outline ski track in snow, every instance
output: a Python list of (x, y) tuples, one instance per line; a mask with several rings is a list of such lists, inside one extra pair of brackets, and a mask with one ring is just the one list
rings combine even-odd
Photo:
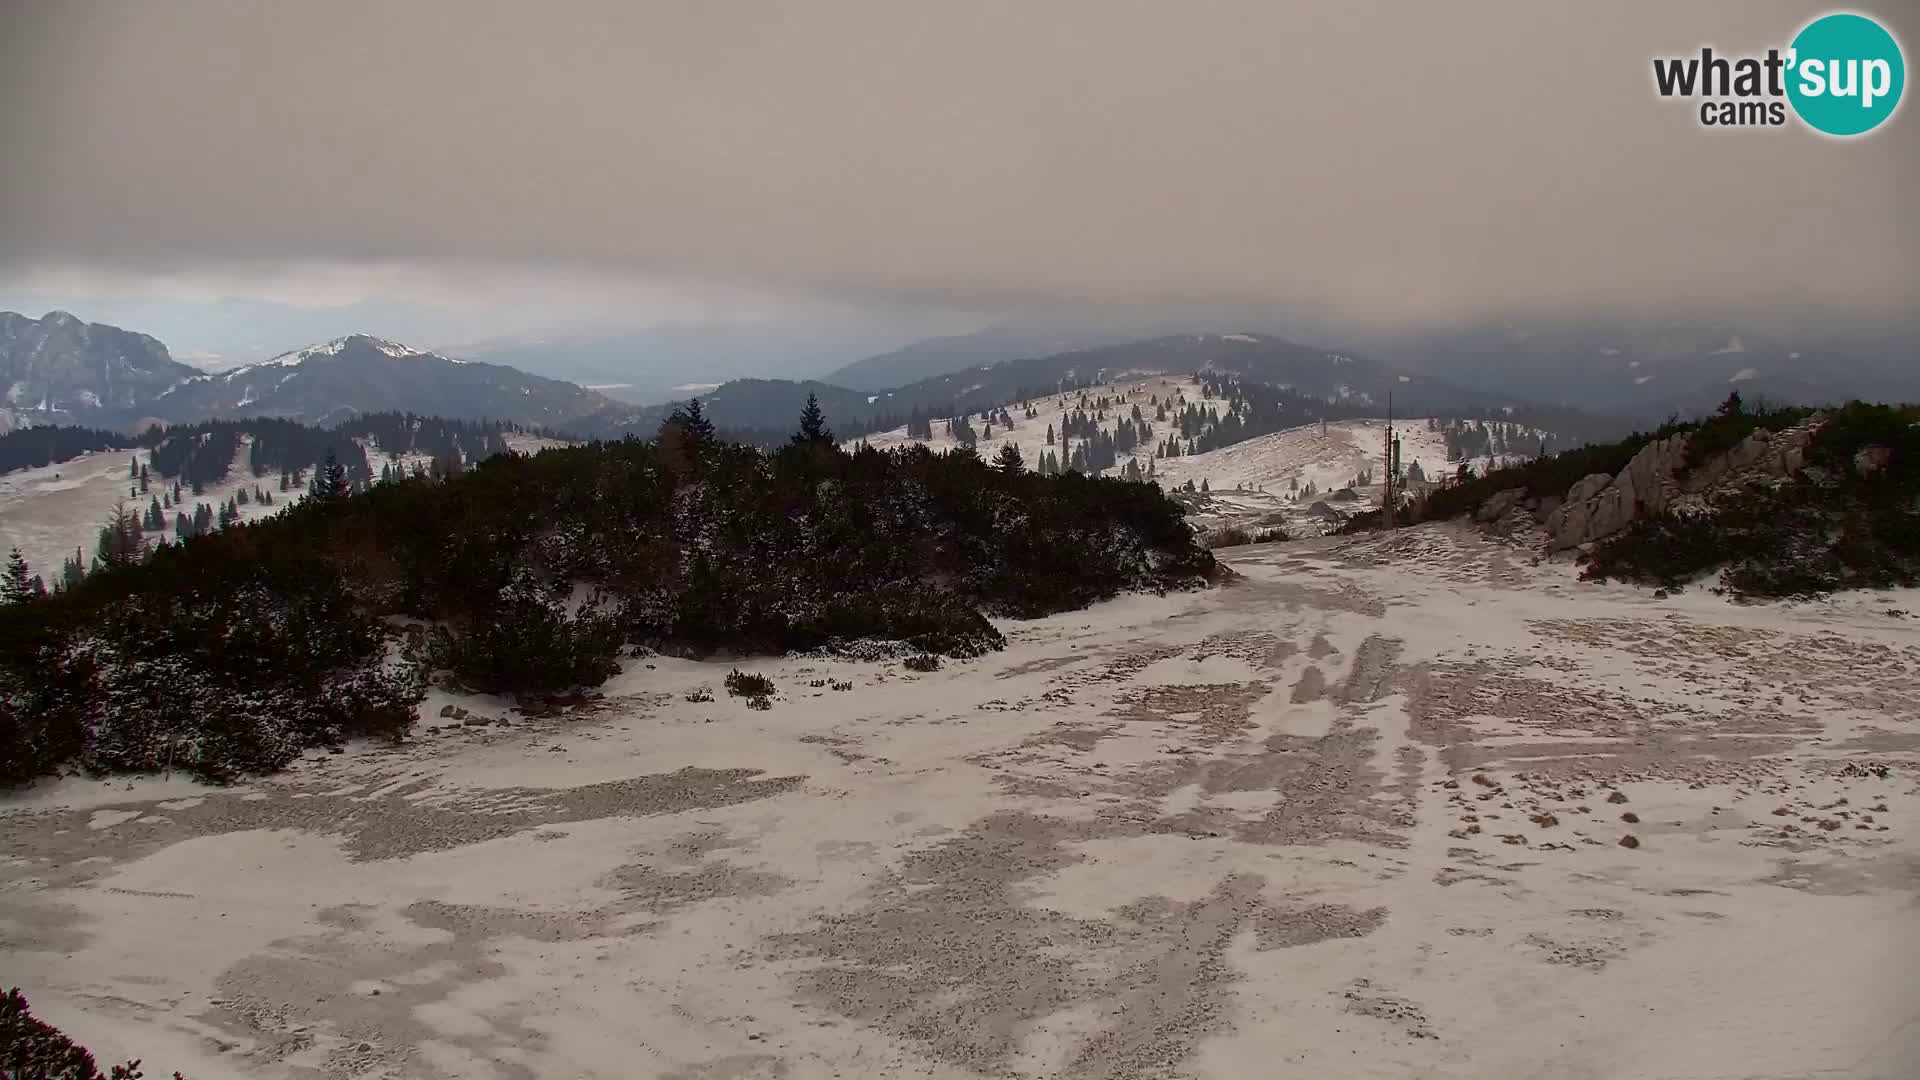
[[(43, 1015), (101, 1053), (202, 1079), (319, 1077), (813, 1078), (1484, 1077), (1661, 1078), (1920, 1075), (1920, 917), (1920, 621), (1920, 592), (1848, 595), (1822, 604), (1735, 606), (1698, 589), (1671, 597), (1575, 581), (1573, 568), (1449, 524), (1382, 535), (1230, 549), (1230, 584), (1010, 623), (1006, 651), (918, 676), (894, 664), (793, 657), (740, 661), (633, 660), (597, 697), (557, 716), (523, 716), (501, 700), (433, 694), (412, 741), (310, 756), (284, 774), (221, 790), (174, 779), (65, 780), (6, 797), (0, 879), (0, 963)], [(751, 711), (719, 686), (735, 664), (777, 683), (772, 710)]]

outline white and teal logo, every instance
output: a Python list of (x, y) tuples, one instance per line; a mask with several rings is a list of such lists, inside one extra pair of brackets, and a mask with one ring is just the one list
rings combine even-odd
[(1789, 112), (1809, 128), (1828, 136), (1849, 137), (1866, 134), (1883, 125), (1896, 112), (1904, 92), (1905, 66), (1900, 44), (1884, 25), (1865, 15), (1847, 12), (1823, 15), (1800, 29), (1785, 49), (1769, 49), (1764, 56), (1723, 56), (1704, 46), (1698, 56), (1654, 58), (1654, 84), (1661, 97), (1699, 99), (1698, 119), (1707, 128), (1777, 127), (1787, 124)]
[(1904, 59), (1898, 43), (1887, 29), (1871, 18), (1850, 12), (1821, 16), (1801, 30), (1790, 45), (1788, 65), (1794, 72), (1787, 85), (1788, 98), (1800, 119), (1814, 129), (1830, 136), (1854, 136), (1873, 130), (1889, 118), (1898, 106), (1904, 87)]

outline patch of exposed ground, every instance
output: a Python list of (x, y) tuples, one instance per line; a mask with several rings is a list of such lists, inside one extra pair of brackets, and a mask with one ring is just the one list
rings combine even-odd
[(1114, 706), (1105, 715), (1126, 723), (1149, 723), (1167, 726), (1178, 731), (1187, 743), (1202, 746), (1213, 746), (1234, 738), (1252, 727), (1252, 706), (1269, 691), (1267, 687), (1257, 683), (1150, 686), (1127, 690), (1114, 696)]
[(1316, 664), (1308, 664), (1293, 687), (1290, 700), (1295, 704), (1304, 704), (1326, 697), (1327, 687), (1324, 674)]
[(341, 837), (345, 849), (355, 861), (385, 860), (479, 843), (547, 825), (615, 817), (651, 816), (733, 805), (796, 790), (804, 776), (765, 777), (757, 770), (685, 769), (566, 789), (519, 788), (467, 793), (439, 799), (433, 805), (395, 793), (372, 796), (297, 790), (258, 800), (220, 796), (161, 816), (142, 814), (89, 833), (87, 826), (96, 810), (26, 812), (9, 815), (0, 851), (11, 859), (6, 875), (59, 860), (76, 832), (89, 838), (90, 863), (72, 865), (60, 878), (69, 883), (98, 875), (111, 865), (184, 838), (256, 830), (291, 829)]
[(1675, 614), (1659, 619), (1556, 619), (1532, 623), (1535, 632), (1556, 641), (1624, 652), (1650, 673), (1681, 682), (1718, 689), (1749, 705), (1772, 697), (1776, 703), (1794, 702), (1846, 708), (1904, 724), (1920, 722), (1920, 703), (1913, 691), (1920, 686), (1920, 646), (1898, 646), (1833, 633), (1792, 633), (1772, 629), (1710, 624)]
[(795, 979), (814, 1006), (913, 1041), (933, 1058), (988, 1075), (1004, 1074), (1021, 1052), (1023, 1035), (1034, 1022), (1092, 1002), (1100, 1019), (1098, 1031), (1078, 1047), (1059, 1076), (1076, 1080), (1161, 1076), (1186, 1059), (1198, 1037), (1221, 1028), (1230, 973), (1225, 951), (1243, 931), (1253, 931), (1262, 948), (1283, 948), (1369, 933), (1385, 918), (1382, 911), (1356, 912), (1331, 904), (1289, 909), (1267, 902), (1259, 877), (1230, 874), (1198, 901), (1147, 898), (1117, 909), (1106, 919), (1081, 918), (1024, 903), (1020, 887), (1078, 860), (1072, 842), (1108, 834), (1100, 824), (1004, 812), (977, 822), (963, 833), (908, 857), (857, 910), (825, 916), (808, 930), (776, 936), (767, 942), (775, 957), (802, 964)]

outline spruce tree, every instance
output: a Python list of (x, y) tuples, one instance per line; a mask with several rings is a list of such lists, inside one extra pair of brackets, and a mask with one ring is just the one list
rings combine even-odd
[(700, 400), (696, 397), (691, 399), (682, 414), (686, 431), (697, 447), (704, 449), (713, 442), (716, 436), (714, 425), (705, 416)]
[(147, 552), (147, 544), (142, 534), (138, 517), (123, 504), (118, 504), (105, 525), (100, 529), (96, 547), (96, 558), (102, 567), (122, 567), (132, 565), (143, 560)]
[(817, 395), (810, 392), (800, 417), (799, 428), (790, 441), (795, 445), (832, 446), (834, 442), (833, 435), (826, 425), (823, 412), (817, 400)]
[(4, 573), (0, 580), (0, 603), (13, 604), (26, 602), (35, 596), (27, 564), (20, 549), (16, 545), (11, 551)]
[(324, 501), (332, 501), (347, 498), (351, 491), (345, 466), (340, 463), (333, 451), (328, 450), (323, 468), (316, 471), (310, 493), (311, 497)]
[(698, 398), (693, 398), (684, 406), (675, 407), (661, 426), (659, 436), (661, 446), (668, 451), (669, 458), (683, 458), (686, 464), (699, 464), (706, 459), (717, 435), (713, 426), (705, 416)]
[(995, 464), (1000, 471), (1008, 475), (1016, 475), (1024, 471), (1024, 461), (1018, 446), (1010, 441), (1001, 444), (1000, 449), (995, 459)]

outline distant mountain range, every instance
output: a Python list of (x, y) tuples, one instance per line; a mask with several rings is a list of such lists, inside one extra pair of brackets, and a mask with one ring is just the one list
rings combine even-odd
[(172, 386), (137, 408), (136, 424), (149, 420), (175, 422), (250, 416), (280, 417), (315, 425), (328, 425), (369, 412), (411, 412), (454, 419), (499, 420), (534, 426), (560, 427), (618, 406), (609, 397), (568, 382), (531, 375), (507, 366), (457, 360), (365, 335), (353, 335), (217, 374), (200, 375)]
[(173, 360), (164, 345), (151, 337), (53, 312), (39, 320), (0, 311), (0, 377), (7, 389), (0, 429), (56, 424), (128, 430), (151, 424), (265, 416), (325, 426), (363, 414), (399, 411), (467, 420), (497, 420), (532, 426), (559, 427), (623, 407), (606, 396), (568, 382), (531, 375), (507, 366), (458, 360), (365, 335), (349, 336), (213, 375)]
[[(905, 318), (842, 322), (803, 319), (790, 322), (703, 323), (614, 330), (583, 329), (572, 332), (435, 345), (433, 350), (444, 355), (503, 364), (581, 383), (621, 400), (649, 405), (687, 396), (698, 385), (753, 378), (817, 379), (853, 389), (889, 388), (972, 363), (964, 358), (953, 366), (873, 383), (821, 375), (844, 365), (848, 358), (871, 354), (930, 332), (926, 319)], [(995, 360), (1015, 355), (1035, 355), (1018, 351), (992, 356)]]
[(53, 311), (39, 320), (13, 312), (0, 312), (0, 386), (5, 386), (4, 402), (0, 402), (0, 430), (50, 424), (99, 425), (103, 418), (130, 410), (201, 372), (174, 360), (162, 343), (152, 337), (107, 325), (87, 323), (64, 311)]
[(970, 333), (931, 338), (848, 364), (822, 377), (826, 383), (869, 392), (906, 386), (931, 378), (993, 365), (1002, 361), (1051, 356), (1074, 350), (1160, 336), (1166, 330), (1141, 327), (1074, 328), (1070, 329), (1013, 325), (993, 327)]
[[(707, 417), (721, 429), (745, 433), (790, 431), (808, 393), (816, 393), (831, 425), (844, 437), (900, 425), (914, 411), (940, 417), (1058, 393), (1077, 384), (1115, 381), (1129, 374), (1229, 372), (1333, 403), (1387, 410), (1390, 398), (1399, 415), (1463, 415), (1531, 404), (1515, 395), (1477, 390), (1389, 366), (1373, 359), (1299, 344), (1273, 335), (1235, 332), (1174, 335), (1003, 361), (927, 378), (889, 390), (862, 392), (827, 383), (756, 379), (730, 381), (701, 397)], [(589, 421), (591, 434), (605, 438), (626, 430), (649, 434), (672, 406), (660, 405), (616, 415), (608, 413)], [(1565, 418), (1556, 428), (1573, 433), (1626, 431), (1626, 420), (1615, 417), (1580, 417), (1562, 408)]]
[[(682, 366), (672, 398), (699, 394), (713, 423), (740, 436), (768, 439), (791, 429), (808, 393), (816, 394), (837, 432), (851, 436), (899, 425), (915, 412), (938, 417), (1055, 393), (1075, 382), (1109, 381), (1127, 373), (1226, 371), (1333, 403), (1386, 409), (1390, 397), (1399, 415), (1468, 415), (1521, 407), (1541, 418), (1543, 405), (1559, 407), (1553, 430), (1603, 438), (1676, 412), (1704, 412), (1736, 388), (1748, 398), (1813, 404), (1850, 397), (1920, 400), (1920, 365), (1911, 343), (1892, 335), (1802, 344), (1700, 327), (1583, 329), (1505, 326), (1379, 340), (1365, 353), (1303, 345), (1272, 332), (1182, 333), (1116, 341), (1102, 339), (1125, 331), (1008, 327), (927, 341), (845, 365), (826, 380), (739, 378), (695, 391), (690, 382), (709, 369)], [(41, 319), (0, 312), (0, 374), (7, 389), (0, 427), (65, 423), (119, 429), (222, 418), (272, 416), (323, 426), (366, 413), (404, 411), (468, 420), (499, 420), (597, 438), (652, 434), (673, 403), (634, 404), (567, 381), (533, 375), (504, 364), (457, 359), (364, 335), (349, 336), (213, 375), (174, 361), (154, 338), (54, 312)]]
[(1799, 336), (1710, 323), (1583, 324), (1539, 322), (1502, 324), (1354, 339), (1359, 346), (1395, 365), (1468, 385), (1502, 387), (1527, 398), (1656, 419), (1674, 411), (1685, 415), (1709, 408), (1737, 388), (1745, 399), (1767, 398), (1780, 403), (1822, 404), (1856, 397), (1869, 400), (1920, 400), (1920, 331), (1872, 330)]

